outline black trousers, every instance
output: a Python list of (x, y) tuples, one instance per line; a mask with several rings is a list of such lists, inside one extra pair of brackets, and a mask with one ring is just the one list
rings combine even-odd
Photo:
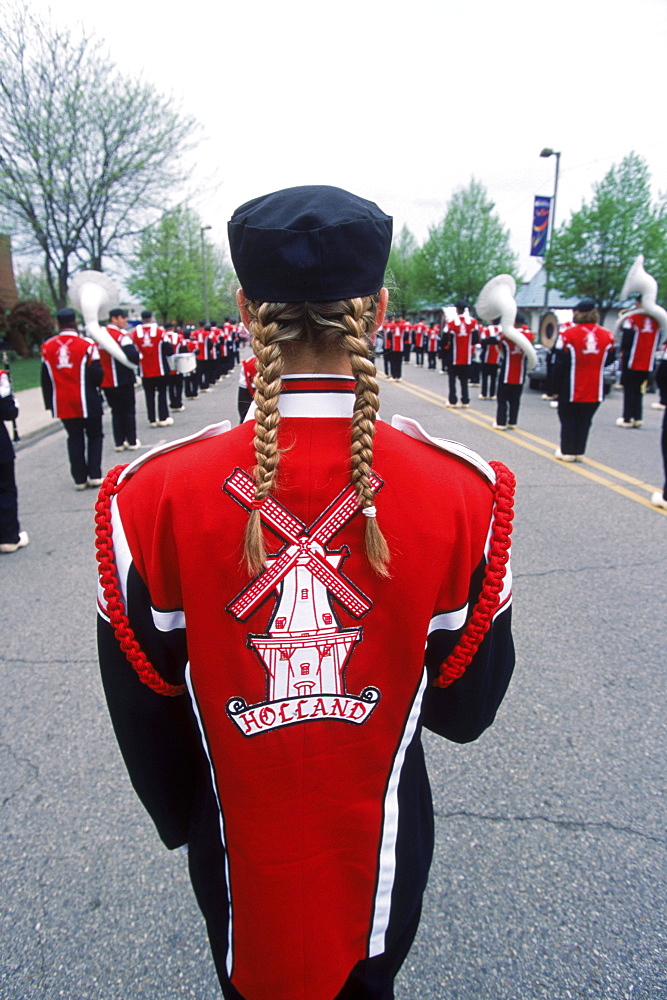
[(499, 426), (516, 425), (518, 419), (518, 415), (520, 404), (520, 400), (523, 388), (522, 384), (512, 384), (500, 382), (498, 386), (497, 397), (497, 405), (496, 422)]
[(461, 403), (466, 404), (470, 402), (468, 383), (470, 372), (470, 366), (466, 365), (450, 365), (448, 374), (449, 380), (449, 402), (453, 405), (457, 403), (456, 381), (457, 377), (460, 383), (461, 393)]
[(437, 351), (428, 351), (428, 368), (434, 370), (437, 368)]
[[(162, 421), (166, 420), (169, 415), (167, 398), (168, 388), (168, 375), (153, 377), (146, 377), (142, 378), (142, 382), (145, 394), (147, 413), (149, 423), (155, 423), (156, 419)], [(157, 396), (157, 418), (156, 417), (156, 394)]]
[(394, 379), (400, 379), (402, 374), (403, 355), (402, 351), (391, 351), (389, 354), (389, 361), (391, 376)]
[(659, 365), (656, 372), (656, 384), (659, 394), (659, 402), (663, 405), (667, 405), (667, 360), (662, 360)]
[(565, 455), (584, 455), (588, 437), (594, 415), (599, 407), (599, 402), (586, 403), (578, 402), (570, 402), (560, 399), (558, 406), (558, 413), (561, 425), (560, 446), (561, 452)]
[(643, 419), (643, 399), (642, 386), (644, 382), (648, 380), (650, 372), (646, 371), (637, 371), (629, 369), (623, 373), (622, 382), (624, 392), (623, 403), (623, 419), (627, 422)]
[(415, 355), (416, 363), (419, 367), (424, 365), (424, 359), (425, 347), (415, 347)]
[(496, 387), (498, 371), (498, 364), (482, 363), (481, 368), (481, 394), (488, 397), (492, 397), (496, 395)]
[(182, 405), (183, 381), (183, 375), (176, 372), (168, 376), (168, 389), (169, 405), (171, 409), (180, 409)]
[(121, 446), (126, 442), (131, 445), (136, 444), (136, 405), (134, 383), (130, 383), (114, 387), (104, 388), (103, 392), (111, 410), (112, 430), (115, 446)]
[(0, 544), (15, 544), (19, 541), (18, 498), (15, 476), (15, 462), (13, 458), (6, 462), (0, 462)]
[(192, 372), (184, 377), (185, 398), (196, 398), (198, 395), (198, 389), (200, 377), (199, 370), (198, 372), (199, 363), (197, 363), (197, 368)]
[(102, 479), (102, 453), (103, 443), (102, 414), (98, 416), (86, 418), (73, 418), (61, 419), (67, 434), (67, 445), (71, 474), (75, 483), (79, 485), (86, 483), (88, 479)]

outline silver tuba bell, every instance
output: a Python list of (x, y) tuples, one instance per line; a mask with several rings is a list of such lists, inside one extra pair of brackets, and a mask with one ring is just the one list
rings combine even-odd
[(137, 366), (128, 359), (122, 349), (104, 327), (100, 326), (99, 319), (107, 315), (119, 302), (120, 294), (116, 285), (110, 277), (96, 270), (86, 270), (77, 273), (69, 283), (68, 294), (74, 308), (80, 312), (83, 318), (87, 334), (119, 362), (136, 372)]
[[(641, 295), (641, 305), (640, 310), (654, 319), (660, 326), (663, 338), (667, 333), (667, 313), (657, 302), (658, 285), (655, 279), (644, 269), (644, 254), (639, 254), (627, 274), (621, 294), (621, 301), (635, 294)], [(621, 323), (624, 317), (620, 316), (617, 328)]]
[(514, 328), (517, 308), (514, 296), (516, 291), (516, 283), (513, 277), (507, 274), (501, 274), (489, 280), (482, 289), (475, 305), (476, 312), (483, 322), (488, 323), (492, 322), (496, 317), (500, 317), (500, 323), (503, 335), (510, 341), (520, 348), (526, 356), (526, 363), (528, 371), (534, 368), (537, 362), (537, 356), (531, 341), (523, 334)]

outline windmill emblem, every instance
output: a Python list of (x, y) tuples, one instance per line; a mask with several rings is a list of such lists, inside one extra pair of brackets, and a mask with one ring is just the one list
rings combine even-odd
[[(248, 634), (247, 644), (255, 652), (267, 673), (267, 701), (250, 707), (242, 697), (229, 699), (227, 712), (245, 736), (309, 720), (336, 719), (358, 724), (365, 722), (379, 701), (380, 691), (368, 686), (357, 697), (345, 691), (344, 672), (354, 647), (362, 638), (363, 628), (340, 629), (331, 604), (331, 596), (355, 618), (363, 618), (373, 604), (339, 569), (350, 551), (345, 545), (333, 551), (326, 544), (360, 511), (354, 486), (348, 486), (309, 528), (270, 495), (258, 508), (263, 523), (286, 543), (277, 554), (267, 557), (266, 567), (225, 609), (240, 621), (245, 621), (273, 594), (278, 598), (265, 634)], [(252, 509), (256, 484), (246, 472), (237, 468), (222, 488), (245, 509)], [(371, 484), (375, 493), (382, 487), (382, 479), (371, 473)]]

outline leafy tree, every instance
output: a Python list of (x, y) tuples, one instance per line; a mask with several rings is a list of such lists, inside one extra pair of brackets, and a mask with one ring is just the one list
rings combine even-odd
[(405, 224), (396, 238), (394, 238), (388, 261), (385, 282), (390, 291), (389, 312), (403, 316), (417, 308), (419, 301), (414, 279), (414, 261), (418, 246), (415, 238)]
[(54, 322), (50, 311), (43, 303), (32, 300), (18, 301), (10, 311), (7, 317), (7, 339), (10, 345), (22, 356), (27, 355), (23, 345), (27, 345), (27, 353), (34, 354), (44, 340), (53, 335), (54, 331)]
[(170, 319), (179, 322), (198, 322), (205, 316), (204, 277), (205, 272), (209, 311), (209, 316), (216, 318), (236, 313), (233, 284), (234, 272), (228, 265), (223, 251), (204, 239), (200, 216), (188, 207), (182, 206), (165, 212), (157, 223), (147, 228), (141, 235), (138, 250), (131, 264), (131, 275), (127, 287), (134, 294), (163, 321)]
[(430, 228), (428, 240), (414, 258), (414, 275), (416, 287), (426, 301), (433, 303), (444, 303), (462, 299), (472, 303), (487, 280), (500, 273), (509, 273), (517, 277), (518, 261), (510, 246), (510, 234), (494, 211), (495, 205), (490, 199), (483, 184), (473, 177), (469, 185), (454, 192), (448, 204), (445, 216), (440, 223)]
[(19, 299), (24, 300), (39, 300), (53, 309), (54, 305), (44, 267), (28, 266), (19, 267), (15, 276), (16, 286)]
[[(545, 264), (550, 276), (550, 285), (567, 295), (592, 297), (600, 304), (602, 316), (617, 303), (629, 268), (639, 253), (645, 253), (647, 269), (653, 273), (656, 267), (667, 277), (667, 252), (664, 247), (667, 231), (667, 212), (664, 204), (654, 207), (651, 200), (650, 176), (646, 162), (634, 152), (612, 167), (602, 180), (594, 185), (592, 198), (589, 204), (585, 203), (553, 235), (550, 249), (545, 257)], [(667, 293), (667, 287), (663, 284), (663, 293)]]
[(171, 99), (162, 96), (135, 76), (120, 75), (96, 40), (86, 34), (76, 38), (69, 30), (39, 19), (20, 7), (0, 7), (0, 208), (5, 219), (13, 223), (25, 251), (40, 250), (51, 295), (58, 306), (65, 305), (69, 275), (80, 265), (101, 270), (106, 257), (123, 257), (127, 237), (142, 230), (149, 217), (164, 207), (165, 195), (181, 178), (179, 156), (194, 132), (194, 121), (178, 113)]

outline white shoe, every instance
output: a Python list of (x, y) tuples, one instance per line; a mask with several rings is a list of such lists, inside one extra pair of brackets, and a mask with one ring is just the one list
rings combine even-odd
[(567, 454), (563, 454), (559, 447), (554, 453), (554, 457), (558, 460), (571, 463), (576, 461), (576, 456)]
[(150, 422), (149, 425), (151, 428), (155, 428), (158, 426), (158, 422), (156, 421), (152, 421), (154, 422)]
[(19, 549), (25, 547), (29, 544), (29, 538), (26, 531), (19, 531), (19, 539), (17, 543), (4, 543), (0, 544), (0, 553), (7, 554), (13, 553)]
[(456, 403), (452, 403), (448, 400), (446, 400), (444, 406), (450, 408), (454, 408), (458, 405)]
[(103, 482), (103, 478), (89, 478), (86, 484), (90, 487), (97, 487), (101, 486)]
[(136, 444), (128, 444), (126, 443), (125, 447), (129, 450), (136, 450), (140, 448), (141, 447), (141, 443), (139, 439), (137, 439), (135, 443)]
[(546, 394), (542, 394), (541, 399), (547, 401), (553, 400), (554, 398), (553, 396)]
[(651, 404), (651, 409), (659, 410), (664, 411), (666, 408), (665, 404), (663, 404), (659, 402), (655, 402)]
[(469, 408), (470, 404), (468, 403), (461, 403), (460, 406), (462, 408)]
[(575, 455), (574, 458), (576, 463), (582, 463), (584, 460), (584, 456), (582, 455)]
[(508, 423), (507, 425), (508, 429), (516, 429), (517, 424)]
[(549, 404), (550, 407), (555, 409), (558, 408), (558, 401), (556, 400), (552, 400)]
[(641, 428), (643, 424), (643, 420), (633, 420), (632, 423), (633, 428)]
[(174, 421), (172, 417), (168, 417), (164, 420), (160, 420), (157, 422), (157, 426), (164, 427), (173, 425)]
[(492, 425), (493, 428), (502, 431), (506, 431), (507, 429), (507, 425), (501, 425), (495, 422)]
[(492, 396), (488, 398), (493, 401), (497, 400), (497, 396), (495, 395)]
[(88, 481), (84, 483), (75, 483), (74, 486), (75, 490), (80, 491), (87, 489), (88, 485)]
[[(651, 504), (659, 508), (667, 510), (667, 502), (661, 493), (656, 491), (651, 495), (650, 500)], [(4, 551), (1, 546), (0, 545), (0, 550)]]
[(631, 428), (634, 426), (633, 421), (626, 421), (621, 417), (616, 419), (615, 424), (616, 426), (626, 428)]
[(486, 395), (480, 394), (479, 393), (478, 398), (482, 400), (486, 400), (488, 398)]
[(172, 407), (171, 410), (173, 412), (182, 412), (186, 411), (184, 406), (179, 406), (181, 407)]
[(121, 452), (125, 450), (125, 444), (120, 444), (122, 445), (115, 445), (114, 447), (114, 451), (119, 452)]

